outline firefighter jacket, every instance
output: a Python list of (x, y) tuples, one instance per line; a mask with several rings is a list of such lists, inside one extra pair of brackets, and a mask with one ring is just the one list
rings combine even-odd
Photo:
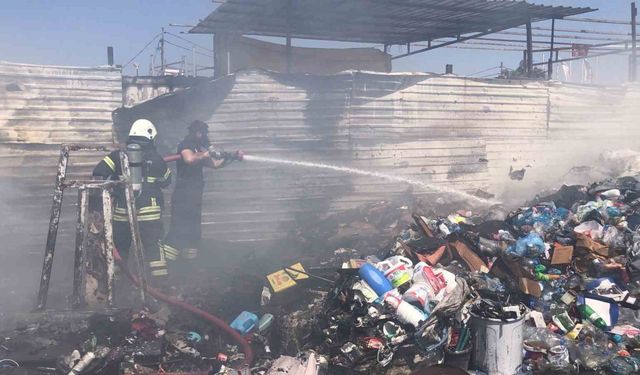
[[(136, 196), (135, 203), (137, 210), (137, 221), (145, 221), (160, 220), (162, 209), (164, 205), (163, 194), (161, 189), (167, 187), (171, 182), (171, 172), (161, 155), (160, 156), (151, 142), (136, 142), (143, 148), (143, 181), (141, 190), (135, 193)], [(120, 160), (120, 151), (117, 150), (112, 152), (99, 162), (93, 171), (93, 176), (100, 177), (104, 179), (117, 180), (122, 176), (122, 172)], [(116, 204), (114, 215), (113, 217), (114, 221), (128, 221), (125, 196), (123, 188), (117, 188), (114, 193)]]

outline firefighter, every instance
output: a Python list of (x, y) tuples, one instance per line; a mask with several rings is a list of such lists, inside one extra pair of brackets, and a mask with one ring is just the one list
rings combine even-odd
[(201, 240), (202, 199), (204, 186), (203, 167), (215, 169), (224, 167), (234, 160), (242, 160), (242, 153), (238, 151), (234, 153), (217, 152), (210, 149), (210, 142), (208, 136), (208, 125), (202, 121), (193, 121), (188, 128), (188, 135), (179, 143), (177, 152), (181, 157), (177, 162), (177, 175), (176, 186), (171, 199), (171, 213), (170, 228), (163, 244), (164, 253), (167, 260), (174, 260), (181, 259), (187, 261), (197, 258)]
[[(139, 191), (134, 192), (139, 230), (145, 257), (152, 277), (158, 281), (162, 280), (168, 273), (166, 261), (160, 247), (164, 233), (161, 218), (164, 203), (162, 189), (168, 186), (171, 182), (171, 173), (162, 157), (156, 150), (154, 140), (157, 134), (156, 128), (150, 120), (140, 119), (134, 122), (130, 130), (127, 145), (136, 144), (141, 147), (143, 156), (142, 171), (142, 183)], [(127, 260), (132, 239), (128, 219), (124, 189), (119, 187), (114, 193), (116, 203), (113, 221), (114, 242), (123, 259)], [(115, 180), (119, 179), (122, 174), (120, 159), (120, 150), (115, 150), (108, 155), (94, 168), (93, 176)]]

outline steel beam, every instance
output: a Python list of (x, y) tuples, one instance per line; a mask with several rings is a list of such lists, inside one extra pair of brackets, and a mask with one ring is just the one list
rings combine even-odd
[(631, 26), (632, 40), (630, 62), (630, 81), (635, 82), (637, 78), (637, 52), (636, 43), (637, 37), (636, 30), (637, 22), (636, 17), (637, 19), (637, 10), (635, 2), (631, 2)]
[(443, 47), (457, 43), (462, 42), (480, 37), (507, 29), (506, 27), (502, 29), (490, 30), (484, 32), (473, 34), (473, 35), (450, 41), (441, 43), (436, 45), (431, 45), (431, 41), (427, 42), (430, 44), (428, 47), (416, 50), (400, 55), (391, 57), (393, 59), (397, 59), (417, 54), (429, 51), (435, 49)]
[(526, 47), (526, 66), (527, 76), (532, 79), (533, 73), (533, 42), (531, 25), (531, 21), (526, 22), (526, 36), (527, 40)]
[(547, 76), (548, 80), (552, 80), (553, 70), (553, 54), (551, 51), (553, 51), (554, 47), (555, 31), (555, 19), (556, 18), (552, 19), (551, 34), (550, 45), (550, 52), (548, 61)]
[[(607, 52), (600, 53), (587, 56), (574, 57), (572, 58), (558, 59), (558, 57), (556, 54), (556, 59), (553, 63), (559, 63), (590, 58), (603, 56), (617, 54), (626, 53), (630, 51), (630, 49), (625, 49), (623, 50), (622, 50)], [(535, 63), (532, 65), (537, 66), (545, 65), (548, 63), (546, 62), (541, 62), (539, 63)]]

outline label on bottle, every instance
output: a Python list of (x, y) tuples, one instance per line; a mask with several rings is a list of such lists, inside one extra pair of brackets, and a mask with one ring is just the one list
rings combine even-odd
[(599, 315), (595, 312), (593, 312), (589, 315), (588, 320), (592, 322), (596, 322), (599, 318), (600, 319)]

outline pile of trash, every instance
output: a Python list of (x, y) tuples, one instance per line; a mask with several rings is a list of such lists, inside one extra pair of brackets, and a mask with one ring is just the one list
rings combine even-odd
[(364, 374), (419, 373), (429, 367), (440, 364), (481, 373), (495, 374), (566, 373), (585, 371), (629, 375), (640, 371), (640, 301), (636, 300), (640, 285), (640, 183), (634, 177), (624, 177), (589, 186), (565, 186), (551, 195), (536, 198), (526, 206), (505, 215), (501, 212), (489, 212), (482, 216), (468, 211), (457, 211), (445, 217), (413, 215), (413, 222), (376, 255), (345, 261), (338, 270), (339, 278), (324, 300), (310, 308), (304, 342), (298, 349), (302, 352), (312, 352), (328, 374)]
[[(640, 372), (640, 275), (640, 181), (634, 177), (623, 177), (588, 186), (564, 186), (552, 193), (539, 197), (509, 213), (499, 206), (482, 213), (460, 210), (441, 217), (436, 211), (403, 204), (377, 203), (352, 212), (348, 216), (300, 233), (301, 240), (323, 251), (255, 281), (256, 303), (223, 315), (225, 322), (248, 342), (252, 354), (222, 331), (192, 317), (156, 309), (88, 317), (81, 326), (69, 324), (66, 333), (58, 332), (58, 342), (40, 335), (47, 325), (28, 325), (0, 340), (4, 360), (0, 361), (0, 375), (22, 363), (10, 349), (22, 347), (33, 356), (45, 349), (59, 348), (47, 355), (48, 364), (31, 363), (41, 372), (78, 374), (97, 373), (149, 374), (179, 372), (206, 374), (316, 375), (363, 374), (502, 374), (593, 373), (632, 374)], [(369, 235), (354, 229), (359, 226), (371, 228)], [(251, 358), (250, 367), (242, 366)]]

